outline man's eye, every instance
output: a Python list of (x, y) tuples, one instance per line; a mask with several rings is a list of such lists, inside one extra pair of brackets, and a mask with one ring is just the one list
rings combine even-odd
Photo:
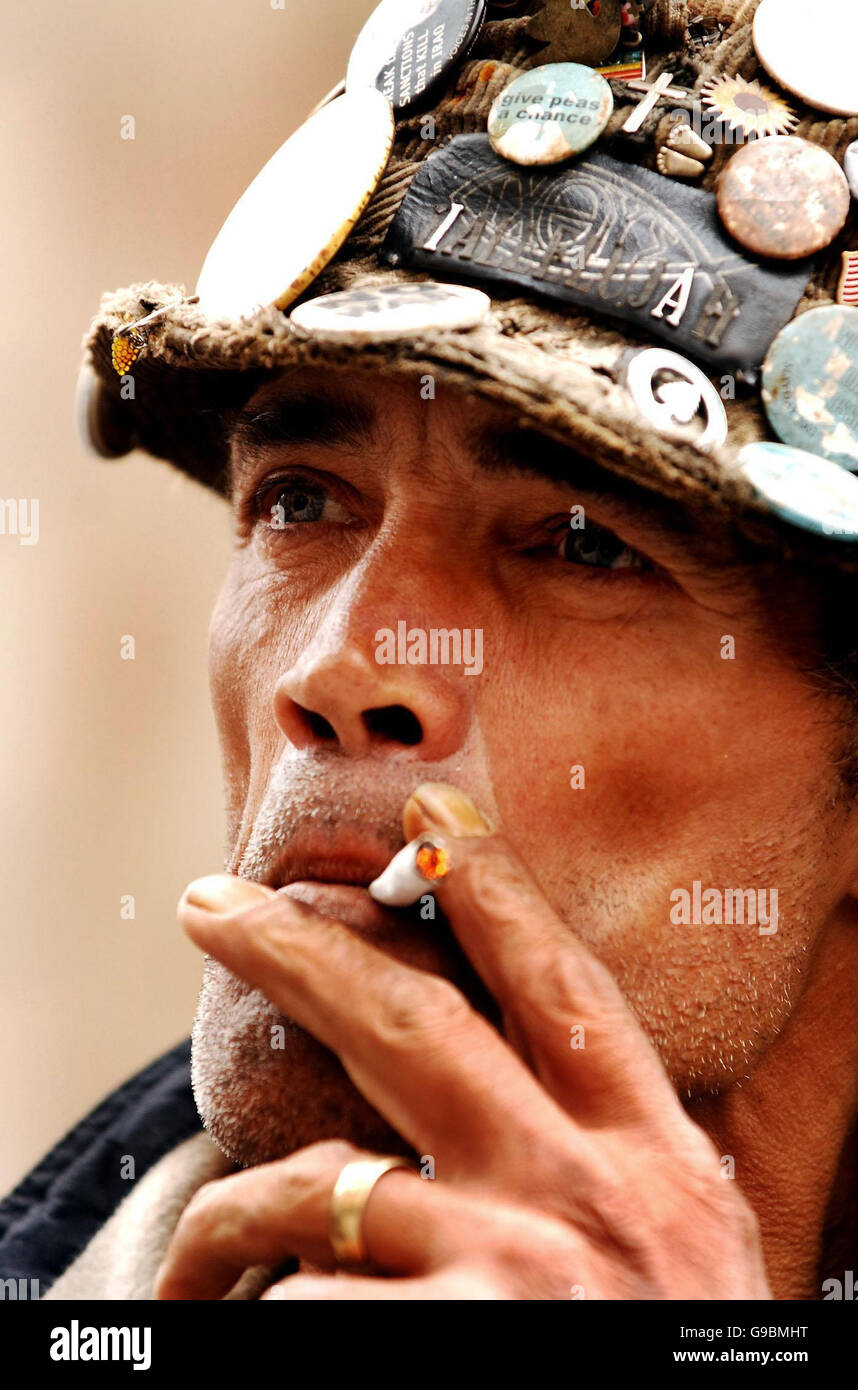
[(346, 509), (334, 499), (324, 486), (301, 478), (290, 480), (280, 480), (261, 491), (257, 499), (257, 511), (261, 520), (268, 523), (274, 530), (282, 530), (291, 525), (324, 521), (344, 523), (352, 519)]
[(302, 484), (291, 484), (277, 489), (271, 508), (272, 523), (282, 525), (294, 523), (318, 521), (322, 517), (325, 507), (326, 494), (323, 489)]
[(612, 532), (588, 522), (585, 527), (578, 529), (573, 528), (564, 532), (558, 550), (559, 557), (573, 564), (608, 570), (627, 569), (651, 569), (651, 563), (641, 554), (629, 546)]

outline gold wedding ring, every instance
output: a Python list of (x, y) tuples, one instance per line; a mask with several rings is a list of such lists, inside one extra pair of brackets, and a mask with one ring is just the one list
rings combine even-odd
[(346, 1163), (338, 1176), (331, 1199), (329, 1223), (329, 1239), (338, 1263), (343, 1266), (361, 1266), (367, 1264), (367, 1253), (362, 1234), (363, 1215), (370, 1196), (376, 1184), (385, 1173), (394, 1168), (403, 1168), (414, 1171), (411, 1163), (401, 1157), (391, 1156), (377, 1159), (358, 1159)]

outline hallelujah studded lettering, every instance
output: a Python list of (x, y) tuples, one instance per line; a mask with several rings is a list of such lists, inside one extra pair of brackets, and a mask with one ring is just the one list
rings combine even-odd
[(382, 260), (448, 279), (459, 278), (536, 291), (566, 309), (570, 304), (635, 323), (690, 355), (725, 370), (755, 372), (772, 338), (792, 316), (809, 278), (809, 262), (788, 266), (764, 265), (740, 252), (722, 232), (712, 194), (676, 184), (666, 202), (663, 177), (600, 153), (557, 168), (517, 167), (495, 154), (486, 136), (458, 136), (423, 162), (393, 222), (381, 252)]

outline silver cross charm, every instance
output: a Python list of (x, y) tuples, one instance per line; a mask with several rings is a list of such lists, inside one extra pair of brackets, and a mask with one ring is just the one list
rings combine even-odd
[(663, 72), (654, 84), (641, 80), (633, 80), (628, 83), (629, 88), (648, 93), (622, 127), (624, 132), (633, 133), (639, 130), (646, 118), (662, 98), (685, 98), (689, 95), (686, 89), (672, 87), (673, 73)]

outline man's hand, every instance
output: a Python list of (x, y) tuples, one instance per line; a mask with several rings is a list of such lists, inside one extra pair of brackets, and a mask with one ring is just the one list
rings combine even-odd
[(179, 915), (191, 939), (336, 1053), (356, 1087), (420, 1156), (432, 1156), (434, 1181), (394, 1168), (376, 1183), (364, 1212), (363, 1238), (372, 1266), (383, 1278), (337, 1270), (328, 1237), (331, 1196), (343, 1164), (364, 1155), (345, 1142), (322, 1143), (204, 1186), (185, 1209), (158, 1277), (158, 1298), (215, 1299), (225, 1296), (246, 1268), (298, 1257), (327, 1273), (292, 1275), (273, 1285), (263, 1297), (289, 1299), (769, 1299), (755, 1215), (732, 1181), (724, 1181), (710, 1140), (686, 1115), (654, 1050), (606, 970), (554, 913), (508, 844), (483, 826), (474, 808), (450, 788), (431, 787), (405, 804), (405, 837), (440, 831), (451, 850), (454, 869), (435, 894), (463, 949), (503, 1012), (502, 1037), (447, 980), (403, 964), (298, 901), (256, 886), (257, 905), (213, 914), (184, 897)]

